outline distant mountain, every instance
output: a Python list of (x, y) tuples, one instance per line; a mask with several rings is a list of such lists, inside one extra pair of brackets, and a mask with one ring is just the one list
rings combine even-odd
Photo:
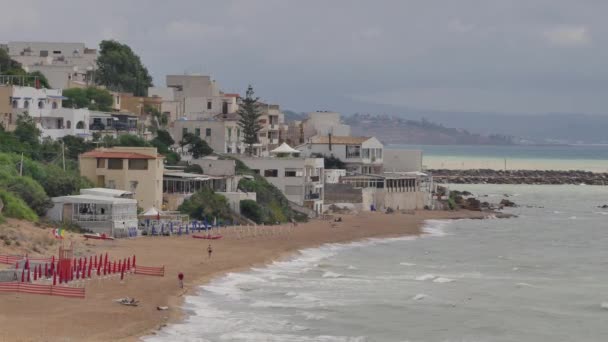
[(386, 144), (445, 144), (478, 145), (504, 145), (513, 144), (516, 140), (514, 137), (494, 134), (486, 135), (472, 133), (467, 130), (446, 127), (441, 124), (434, 123), (426, 119), (418, 120), (408, 120), (394, 116), (384, 115), (354, 114), (356, 115), (345, 118), (344, 122), (352, 126), (352, 135), (370, 136), (374, 136)]

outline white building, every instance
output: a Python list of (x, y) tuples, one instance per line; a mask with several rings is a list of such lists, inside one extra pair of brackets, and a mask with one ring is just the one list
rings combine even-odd
[(23, 68), (28, 72), (39, 71), (44, 74), (49, 82), (51, 87), (61, 89), (86, 85), (92, 82), (94, 73), (97, 67), (96, 61), (97, 57), (97, 50), (87, 48), (84, 43), (46, 42), (8, 42), (6, 45), (10, 58), (22, 64)]
[(57, 197), (51, 198), (54, 206), (47, 212), (47, 216), (50, 220), (67, 223), (74, 223), (92, 232), (117, 237), (124, 237), (137, 231), (138, 224), (137, 215), (137, 200), (126, 198), (114, 197), (114, 194), (82, 194), (77, 195)]
[(267, 181), (274, 185), (286, 196), (288, 200), (298, 205), (306, 207), (314, 211), (318, 214), (322, 214), (322, 210), (324, 195), (324, 179), (323, 175), (324, 165), (324, 158), (312, 158), (290, 157), (281, 158), (277, 157), (242, 157), (240, 160), (257, 173), (265, 177)]
[(374, 137), (363, 137), (335, 136), (330, 135), (326, 136), (316, 136), (311, 138), (304, 144), (295, 148), (300, 150), (303, 156), (324, 156), (328, 157), (332, 156), (339, 159), (346, 164), (346, 170), (350, 172), (354, 172), (366, 174), (378, 173), (382, 172), (383, 158), (383, 144)]
[(420, 172), (423, 168), (423, 150), (388, 149), (385, 149), (383, 158), (384, 170), (386, 172)]
[(62, 101), (64, 98), (60, 89), (39, 89), (32, 87), (28, 87), (12, 86), (10, 101), (13, 112), (16, 116), (26, 112), (36, 121), (42, 137), (49, 137), (53, 139), (58, 139), (67, 135), (79, 136), (88, 139), (91, 137), (89, 130), (90, 113), (88, 109), (78, 109), (62, 108)]

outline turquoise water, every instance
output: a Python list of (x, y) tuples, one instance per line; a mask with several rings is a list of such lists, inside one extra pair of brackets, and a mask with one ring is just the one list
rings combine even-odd
[(608, 340), (608, 296), (608, 210), (598, 209), (598, 205), (608, 203), (608, 187), (573, 186), (458, 185), (460, 190), (468, 190), (496, 203), (506, 194), (523, 207), (511, 209), (519, 218), (427, 222), (426, 236), (368, 240), (347, 244), (331, 244), (304, 250), (294, 258), (245, 272), (229, 274), (200, 287), (198, 294), (186, 297), (185, 306), (191, 315), (185, 322), (169, 326), (155, 336), (145, 339), (151, 341), (410, 341), (423, 342), (468, 341), (509, 342), (514, 341), (591, 342)]
[(608, 172), (608, 145), (594, 145), (584, 146), (580, 145), (540, 146), (515, 145), (511, 146), (490, 146), (482, 145), (474, 146), (452, 145), (391, 145), (386, 148), (416, 149), (423, 151), (423, 164), (426, 168), (433, 169), (439, 168), (444, 169), (478, 169), (483, 168), (490, 169), (563, 170), (583, 170), (595, 172)]

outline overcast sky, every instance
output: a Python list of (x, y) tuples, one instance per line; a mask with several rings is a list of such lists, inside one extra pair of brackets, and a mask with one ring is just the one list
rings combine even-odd
[(3, 7), (0, 23), (0, 41), (75, 41), (97, 46), (100, 40), (111, 38), (128, 44), (139, 54), (154, 78), (155, 85), (163, 86), (167, 73), (192, 73), (211, 74), (227, 92), (242, 92), (250, 82), (263, 99), (297, 111), (334, 110), (351, 113), (375, 103), (434, 110), (525, 113), (562, 112), (608, 113), (608, 20), (608, 0), (371, 0), (367, 1), (345, 0), (229, 0), (207, 1), (202, 0), (142, 1), (114, 0), (95, 1), (81, 0), (20, 0)]

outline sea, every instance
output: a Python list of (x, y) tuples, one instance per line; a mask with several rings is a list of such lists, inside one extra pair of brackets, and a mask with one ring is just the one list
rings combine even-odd
[(390, 145), (385, 148), (394, 149), (414, 149), (423, 151), (423, 164), (425, 168), (432, 169), (492, 169), (501, 170), (506, 169), (515, 170), (519, 169), (534, 170), (582, 170), (596, 172), (608, 172), (608, 145), (509, 145), (501, 146), (479, 145), (472, 146), (462, 145)]
[(608, 187), (559, 185), (454, 185), (460, 190), (466, 190), (495, 204), (503, 198), (509, 198), (520, 206), (509, 210), (517, 218), (449, 221), (427, 220), (422, 236), (373, 239), (344, 244), (328, 244), (315, 248), (301, 250), (291, 258), (243, 272), (226, 274), (199, 288), (184, 303), (188, 316), (182, 323), (169, 325), (145, 341), (398, 341), (460, 342), (487, 341), (608, 341), (608, 210), (597, 207), (608, 203)]

